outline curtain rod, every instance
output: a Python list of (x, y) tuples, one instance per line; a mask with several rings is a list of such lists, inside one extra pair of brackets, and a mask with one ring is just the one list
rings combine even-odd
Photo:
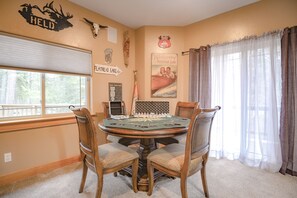
[[(202, 46), (199, 48), (193, 49), (198, 52), (199, 52), (201, 48), (204, 50), (205, 50), (207, 46), (210, 46), (208, 45), (206, 46)], [(181, 54), (182, 52), (182, 56), (187, 55), (189, 55), (189, 51), (182, 51)]]
[(182, 56), (187, 55), (188, 55), (189, 51), (182, 51), (181, 54), (182, 52)]
[[(222, 43), (215, 43), (210, 45), (202, 46), (200, 47), (205, 47), (209, 46), (210, 47), (220, 45), (226, 45), (232, 43), (241, 41), (246, 40), (253, 38), (257, 38), (267, 35), (271, 34), (280, 33), (282, 34), (284, 30), (282, 29), (277, 29), (279, 30), (275, 30), (267, 32), (266, 32), (260, 35), (256, 35), (246, 36), (242, 38), (236, 40), (224, 42)], [(189, 51), (182, 51), (182, 56), (187, 55), (189, 55)], [(199, 51), (200, 48), (196, 48), (195, 50)], [(297, 26), (292, 26), (295, 27)], [(289, 28), (284, 28), (287, 29)]]

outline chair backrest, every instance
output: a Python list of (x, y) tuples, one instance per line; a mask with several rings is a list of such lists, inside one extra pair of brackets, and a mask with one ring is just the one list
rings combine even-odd
[(221, 107), (217, 106), (217, 107), (210, 109), (196, 109), (191, 119), (187, 136), (185, 154), (185, 161), (186, 159), (185, 165), (187, 166), (190, 160), (203, 156), (207, 158), (208, 156), (209, 149), (210, 145), (210, 138), (212, 125), (214, 117), (216, 113)]
[[(110, 118), (110, 114), (109, 111), (110, 113), (109, 108), (109, 102), (102, 102), (102, 104), (104, 109), (103, 113), (104, 111), (104, 118)], [(121, 101), (121, 105), (122, 111), (124, 115), (126, 114), (126, 110), (125, 103), (124, 101)]]
[(176, 106), (175, 115), (180, 117), (187, 118), (191, 119), (192, 116), (195, 110), (195, 109), (199, 108), (199, 103), (197, 102), (184, 102), (178, 101), (180, 102), (177, 102)]
[(98, 144), (96, 136), (96, 129), (91, 115), (88, 109), (84, 108), (72, 108), (71, 110), (75, 115), (78, 127), (79, 133), (79, 145), (81, 153), (82, 160), (86, 160), (89, 164), (90, 165), (92, 165), (94, 169), (99, 165), (100, 166), (98, 150)]

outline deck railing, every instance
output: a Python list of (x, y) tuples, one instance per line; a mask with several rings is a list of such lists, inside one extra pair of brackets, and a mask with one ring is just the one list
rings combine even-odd
[[(42, 113), (41, 104), (0, 104), (0, 119), (2, 118), (17, 117), (30, 116), (41, 115)], [(68, 104), (56, 104), (52, 105), (46, 105), (45, 110), (46, 112), (44, 113), (49, 114), (65, 113), (70, 112)], [(74, 106), (78, 106), (79, 107), (81, 105), (75, 105), (74, 103)]]

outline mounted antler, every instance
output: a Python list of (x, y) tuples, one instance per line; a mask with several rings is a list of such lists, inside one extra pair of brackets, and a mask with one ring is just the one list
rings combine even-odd
[(61, 20), (62, 19), (69, 19), (73, 17), (73, 15), (72, 15), (67, 12), (67, 13), (66, 17), (65, 14), (63, 12), (61, 5), (60, 6), (60, 14), (59, 12), (56, 8), (55, 10), (53, 6), (53, 1), (49, 4), (47, 3), (43, 8), (43, 13), (47, 12), (48, 13), (51, 15), (56, 15), (55, 19), (56, 18), (57, 18)]
[(92, 26), (93, 37), (94, 36), (96, 38), (98, 34), (100, 29), (105, 29), (109, 27), (107, 26), (101, 25), (93, 22), (85, 18), (83, 19)]

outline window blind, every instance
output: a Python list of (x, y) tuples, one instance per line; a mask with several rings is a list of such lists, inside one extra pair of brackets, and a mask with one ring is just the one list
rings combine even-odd
[(14, 67), (37, 70), (41, 70), (76, 74), (91, 75), (92, 70), (91, 63), (91, 52), (70, 48), (55, 45), (46, 43), (29, 40), (0, 34), (0, 65), (7, 67)]

